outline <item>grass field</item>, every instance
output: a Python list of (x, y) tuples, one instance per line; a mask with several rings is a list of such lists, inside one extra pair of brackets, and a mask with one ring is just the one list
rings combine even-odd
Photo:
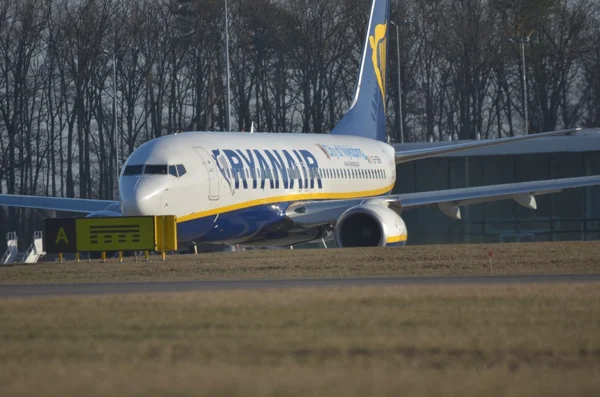
[[(380, 276), (455, 275), (500, 274), (600, 273), (600, 242), (559, 242), (553, 243), (469, 245), (419, 246), (387, 249), (375, 248), (347, 249), (313, 249), (214, 253), (210, 254), (169, 256), (165, 262), (161, 262), (159, 257), (152, 256), (150, 262), (134, 262), (132, 258), (126, 258), (125, 262), (109, 261), (103, 264), (98, 261), (76, 263), (72, 261), (63, 264), (53, 263), (0, 267), (0, 283), (78, 282), (103, 281), (235, 279), (297, 278)], [(488, 249), (493, 249), (494, 257), (491, 270), (488, 261)]]
[(0, 394), (4, 396), (193, 396), (401, 396), (600, 396), (600, 289), (597, 284), (565, 285), (403, 287), (219, 292), (91, 297), (0, 299)]

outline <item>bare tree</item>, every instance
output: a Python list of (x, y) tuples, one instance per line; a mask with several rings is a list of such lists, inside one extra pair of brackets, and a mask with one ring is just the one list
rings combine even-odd
[(566, 0), (557, 0), (545, 17), (541, 19), (532, 40), (530, 64), (532, 71), (532, 88), (534, 93), (532, 97), (532, 123), (530, 130), (537, 132), (554, 130), (559, 126), (560, 120), (561, 103), (567, 112), (563, 114), (563, 121), (570, 123), (561, 127), (574, 127), (577, 120), (573, 112), (577, 113), (578, 104), (573, 109), (566, 98), (573, 88), (579, 74), (577, 59), (581, 57), (582, 40), (589, 4), (587, 0), (581, 0), (574, 2)]

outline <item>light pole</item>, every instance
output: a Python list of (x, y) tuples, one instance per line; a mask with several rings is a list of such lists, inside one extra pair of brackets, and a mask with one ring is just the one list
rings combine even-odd
[(119, 174), (119, 168), (122, 151), (121, 144), (121, 135), (117, 125), (118, 123), (117, 97), (117, 88), (116, 51), (113, 51), (113, 95), (114, 117), (114, 127), (116, 154), (116, 168), (117, 186), (118, 188)]
[(525, 51), (525, 43), (528, 43), (533, 32), (533, 29), (526, 37), (522, 37), (508, 38), (512, 42), (519, 42), (521, 51), (522, 70), (523, 98), (524, 125), (525, 130), (525, 134), (529, 133), (528, 129), (529, 125), (528, 120), (528, 112), (527, 83), (526, 74)]
[[(117, 92), (116, 69), (116, 51), (113, 51), (112, 56), (113, 85), (113, 139), (115, 147), (115, 162), (116, 182), (117, 186), (115, 196), (116, 194), (116, 200), (118, 200), (118, 193), (119, 189), (118, 185), (119, 181), (119, 148), (120, 136), (117, 130), (117, 125), (118, 121), (117, 116), (117, 109), (116, 96)], [(108, 54), (109, 52), (105, 49), (104, 53)]]
[(401, 60), (400, 56), (399, 33), (399, 25), (393, 21), (390, 21), (396, 28), (397, 65), (398, 85), (398, 94), (399, 98), (398, 103), (399, 118), (400, 138), (400, 142), (404, 144), (403, 123), (402, 98), (401, 77)]
[(228, 18), (228, 4), (227, 0), (224, 0), (225, 4), (225, 29), (226, 51), (226, 71), (227, 77), (226, 75), (227, 93), (227, 131), (231, 131), (231, 122), (230, 99), (230, 78), (229, 45)]

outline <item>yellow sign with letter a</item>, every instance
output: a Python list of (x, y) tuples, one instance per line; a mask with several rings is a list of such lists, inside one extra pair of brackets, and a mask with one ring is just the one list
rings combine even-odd
[(138, 217), (114, 217), (92, 218), (58, 218), (45, 220), (44, 247), (47, 252), (52, 253), (95, 252), (120, 251), (170, 251), (177, 250), (177, 231), (176, 216), (142, 216)]

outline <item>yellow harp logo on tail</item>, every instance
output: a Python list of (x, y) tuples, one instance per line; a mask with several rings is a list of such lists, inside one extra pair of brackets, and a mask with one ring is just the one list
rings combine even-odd
[(377, 25), (374, 30), (374, 35), (369, 36), (369, 41), (372, 52), (372, 59), (374, 70), (381, 93), (384, 110), (385, 112), (385, 96), (386, 50), (386, 39), (387, 21), (386, 23)]

